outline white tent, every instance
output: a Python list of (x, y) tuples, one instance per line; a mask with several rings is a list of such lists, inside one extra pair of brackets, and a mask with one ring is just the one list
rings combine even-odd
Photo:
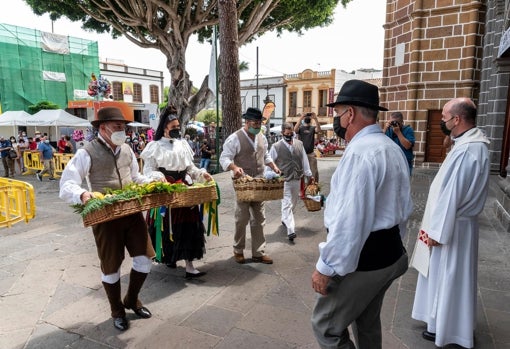
[(328, 130), (333, 130), (333, 124), (324, 124), (326, 125), (321, 125), (321, 130), (327, 131)]
[(272, 133), (281, 133), (281, 131), (282, 125), (277, 125), (272, 127), (271, 126), (270, 131)]
[(0, 115), (0, 126), (60, 126), (83, 127), (91, 127), (90, 122), (84, 119), (75, 116), (61, 109), (55, 110), (42, 110), (35, 114), (31, 115), (23, 111), (7, 111), (1, 114)]
[(56, 109), (52, 110), (48, 109), (49, 110), (41, 110), (30, 117), (27, 121), (27, 126), (58, 126), (81, 127), (92, 127), (91, 123), (87, 120), (77, 117), (61, 109)]
[(22, 121), (23, 120), (32, 116), (28, 113), (24, 111), (7, 111), (1, 114), (0, 115), (0, 126), (12, 126), (12, 135), (16, 135), (16, 126), (21, 125)]
[(127, 124), (129, 126), (138, 128), (139, 127), (144, 128), (148, 128), (152, 127), (150, 125), (138, 122), (131, 122)]
[(1, 114), (0, 115), (0, 126), (14, 126), (21, 125), (20, 122), (25, 119), (30, 117), (31, 115), (28, 113), (24, 111), (7, 111)]
[(75, 116), (61, 109), (55, 110), (42, 110), (35, 114), (31, 115), (23, 111), (7, 111), (1, 114), (0, 115), (0, 126), (12, 126), (12, 135), (17, 135), (16, 126), (35, 127), (42, 127), (47, 126), (50, 133), (51, 133), (51, 126), (55, 127), (56, 133), (58, 135), (58, 127), (92, 127), (91, 123), (87, 120)]

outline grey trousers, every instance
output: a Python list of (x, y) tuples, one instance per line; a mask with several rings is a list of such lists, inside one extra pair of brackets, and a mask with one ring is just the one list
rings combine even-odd
[(250, 202), (236, 201), (235, 216), (235, 224), (234, 243), (233, 247), (235, 253), (243, 253), (246, 243), (246, 229), (249, 222), (252, 242), (252, 257), (259, 257), (263, 256), (266, 243), (263, 231), (263, 227), (265, 224), (265, 217), (264, 202)]
[(354, 344), (349, 337), (348, 328), (351, 324), (360, 349), (382, 349), (382, 339), (380, 317), (380, 313), (385, 293), (395, 279), (403, 275), (408, 268), (408, 257), (405, 253), (393, 264), (380, 270), (355, 272), (342, 276), (334, 276), (330, 281), (327, 287), (327, 296), (318, 294), (311, 321), (314, 333), (320, 347), (329, 349), (336, 348), (352, 349), (356, 348)]

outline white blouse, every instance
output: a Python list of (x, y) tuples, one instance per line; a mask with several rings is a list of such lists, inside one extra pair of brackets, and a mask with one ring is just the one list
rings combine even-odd
[(169, 171), (185, 171), (195, 181), (203, 181), (203, 175), (207, 171), (204, 169), (200, 169), (196, 167), (193, 161), (193, 152), (186, 140), (180, 139), (172, 139), (164, 137), (157, 141), (152, 141), (147, 144), (140, 155), (144, 162), (143, 170), (143, 174), (155, 180), (163, 179), (166, 176), (157, 169), (161, 167)]

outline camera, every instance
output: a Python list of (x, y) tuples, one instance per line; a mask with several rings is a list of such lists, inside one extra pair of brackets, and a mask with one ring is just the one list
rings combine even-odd
[(310, 117), (313, 115), (311, 114), (313, 113), (309, 112), (305, 114), (305, 116)]
[(398, 122), (396, 121), (391, 121), (390, 124), (391, 127), (398, 127), (400, 126)]

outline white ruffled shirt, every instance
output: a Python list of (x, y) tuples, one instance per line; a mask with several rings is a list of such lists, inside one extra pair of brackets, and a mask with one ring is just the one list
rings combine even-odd
[(143, 170), (143, 174), (154, 180), (158, 180), (165, 177), (163, 173), (157, 169), (161, 167), (169, 171), (184, 171), (195, 181), (203, 181), (203, 175), (207, 171), (204, 169), (200, 169), (196, 167), (193, 161), (194, 153), (186, 140), (180, 139), (172, 139), (164, 137), (156, 141), (152, 141), (147, 144), (140, 155), (144, 162)]

